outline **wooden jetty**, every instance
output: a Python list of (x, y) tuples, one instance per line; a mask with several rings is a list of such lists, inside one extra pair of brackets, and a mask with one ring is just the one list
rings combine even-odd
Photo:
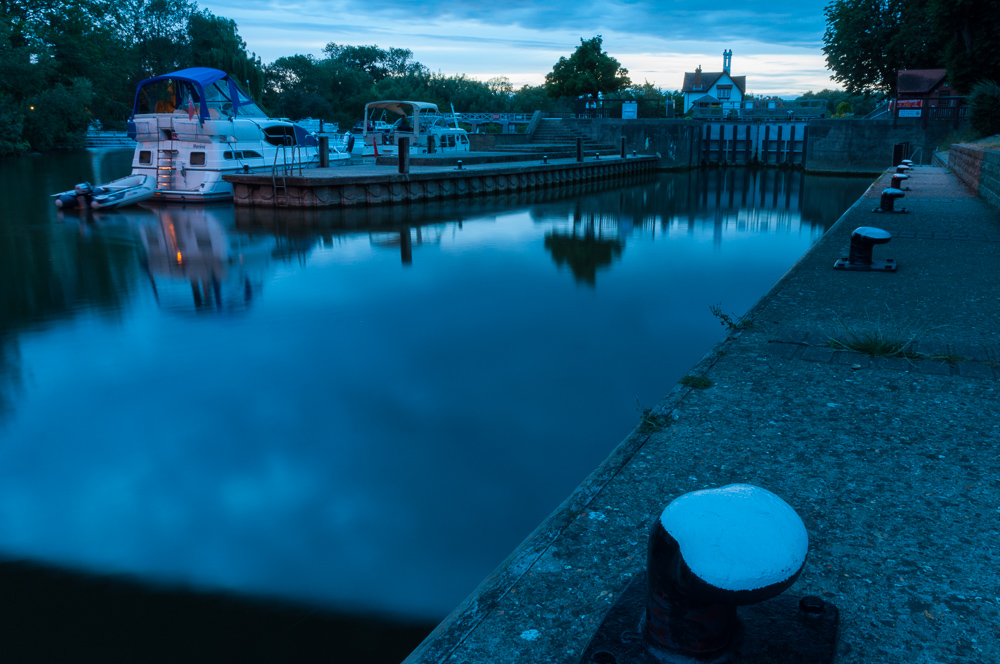
[(234, 186), (234, 203), (239, 206), (294, 207), (312, 208), (360, 206), (405, 203), (414, 201), (520, 191), (653, 172), (657, 162), (656, 156), (589, 155), (579, 162), (575, 157), (541, 160), (537, 159), (513, 162), (484, 159), (481, 153), (469, 152), (457, 157), (453, 153), (438, 162), (427, 158), (412, 158), (407, 173), (400, 173), (398, 164), (353, 165), (333, 168), (310, 168), (285, 173), (273, 171), (227, 175), (223, 178)]

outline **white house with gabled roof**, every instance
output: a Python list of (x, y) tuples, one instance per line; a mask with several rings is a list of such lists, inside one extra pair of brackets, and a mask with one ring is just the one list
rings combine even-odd
[(731, 76), (731, 70), (732, 50), (725, 50), (723, 54), (723, 72), (703, 72), (700, 65), (695, 72), (686, 72), (682, 88), (684, 107), (684, 114), (696, 105), (709, 107), (713, 105), (722, 105), (729, 108), (740, 108), (746, 89), (746, 76)]

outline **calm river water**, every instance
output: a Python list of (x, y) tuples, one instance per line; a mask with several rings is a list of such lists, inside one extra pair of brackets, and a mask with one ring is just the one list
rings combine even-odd
[[(653, 406), (724, 333), (710, 306), (741, 315), (810, 247), (870, 183), (865, 179), (813, 177), (794, 172), (727, 170), (672, 174), (575, 190), (347, 212), (234, 211), (232, 205), (142, 207), (85, 218), (58, 215), (48, 195), (84, 180), (102, 182), (128, 173), (131, 152), (69, 153), (0, 162), (0, 558), (69, 572), (298, 604), (342, 616), (372, 616), (381, 627), (353, 638), (391, 642), (397, 625), (418, 627), (404, 635), (403, 652), (455, 606), (543, 520), (638, 422), (637, 403)], [(373, 646), (370, 661), (399, 661), (398, 651), (381, 656)], [(65, 592), (56, 584), (36, 587), (40, 594)]]

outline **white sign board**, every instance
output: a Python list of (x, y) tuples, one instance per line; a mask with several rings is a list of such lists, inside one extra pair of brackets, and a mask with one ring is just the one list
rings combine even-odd
[(637, 109), (638, 103), (633, 101), (634, 102), (624, 102), (622, 106), (622, 119), (637, 119)]
[(898, 109), (898, 117), (921, 117), (922, 109)]

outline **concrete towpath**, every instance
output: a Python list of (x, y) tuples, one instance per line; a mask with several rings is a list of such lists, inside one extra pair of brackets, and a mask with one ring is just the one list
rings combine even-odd
[[(1000, 219), (944, 168), (916, 167), (902, 214), (873, 214), (889, 176), (883, 176), (748, 314), (749, 328), (734, 330), (690, 372), (713, 383), (705, 390), (677, 385), (654, 410), (660, 420), (637, 428), (591, 476), (411, 655), (407, 662), (576, 662), (614, 600), (644, 564), (649, 527), (669, 501), (685, 492), (737, 482), (756, 484), (782, 496), (804, 519), (810, 538), (807, 567), (788, 594), (816, 594), (836, 604), (842, 613), (837, 663), (994, 663), (1000, 661), (1000, 228)], [(875, 247), (875, 258), (895, 258), (896, 273), (842, 272), (831, 267), (847, 250), (852, 230), (872, 225), (892, 232), (891, 243)], [(829, 346), (832, 338), (848, 338), (853, 331), (910, 341), (911, 357), (874, 357)]]

